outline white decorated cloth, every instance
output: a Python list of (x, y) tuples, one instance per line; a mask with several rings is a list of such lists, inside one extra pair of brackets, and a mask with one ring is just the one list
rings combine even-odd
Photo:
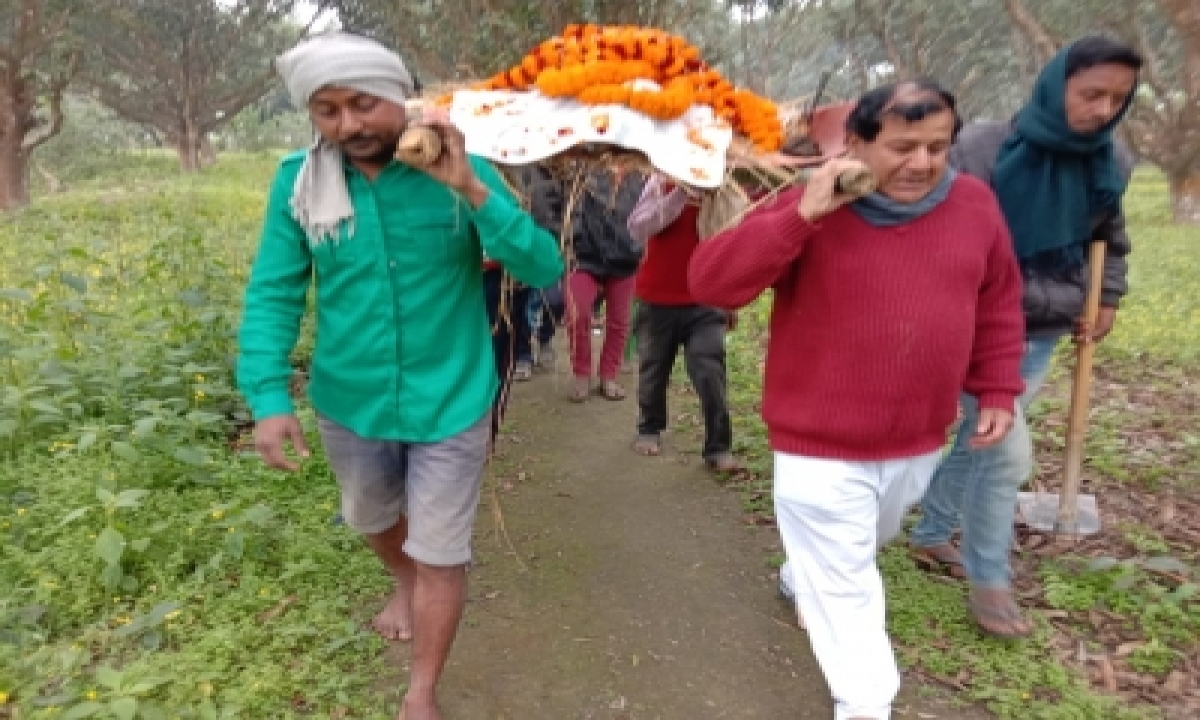
[[(468, 152), (502, 164), (519, 165), (540, 161), (584, 143), (604, 143), (642, 152), (656, 168), (682, 183), (697, 187), (712, 188), (720, 186), (725, 175), (727, 154), (733, 139), (732, 128), (705, 105), (694, 105), (680, 117), (669, 121), (657, 120), (622, 105), (585, 105), (573, 99), (548, 98), (535, 90), (527, 92), (462, 90), (454, 93), (449, 119), (465, 134)], [(647, 81), (638, 81), (638, 87), (658, 87)]]

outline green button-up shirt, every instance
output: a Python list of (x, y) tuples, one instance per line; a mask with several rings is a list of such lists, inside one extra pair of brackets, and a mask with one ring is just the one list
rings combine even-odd
[(432, 443), (457, 434), (475, 424), (492, 405), (498, 385), (482, 282), (482, 256), (496, 260), (518, 279), (536, 288), (552, 284), (564, 272), (556, 240), (522, 211), (494, 168), (480, 158), (470, 158), (477, 175), (491, 192), (478, 209), (420, 171), (394, 161), (372, 181), (347, 163), (346, 178), (355, 213), (352, 235), (344, 227), (338, 240), (312, 245), (289, 209), (294, 184), (305, 155), (302, 151), (284, 158), (273, 182), (261, 240), (246, 293), (236, 377), (256, 420), (292, 412), (289, 356), (297, 339), (311, 279), (316, 283), (317, 340), (312, 360), (309, 394), (317, 411), (366, 438)]

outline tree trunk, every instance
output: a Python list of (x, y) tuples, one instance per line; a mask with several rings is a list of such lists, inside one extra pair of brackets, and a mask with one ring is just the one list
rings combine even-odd
[(6, 138), (0, 145), (0, 211), (11, 211), (27, 206), (30, 200), (29, 189), (29, 153), (21, 147), (21, 138), (11, 140)]
[(196, 172), (201, 169), (200, 138), (193, 136), (188, 136), (186, 134), (176, 139), (174, 143), (179, 158), (181, 170), (186, 173)]
[(198, 155), (201, 167), (209, 167), (216, 163), (217, 159), (217, 149), (210, 140), (208, 133), (203, 133), (200, 140)]
[(1184, 171), (1170, 174), (1170, 186), (1174, 219), (1176, 222), (1200, 225), (1200, 169), (1194, 169), (1190, 172)]

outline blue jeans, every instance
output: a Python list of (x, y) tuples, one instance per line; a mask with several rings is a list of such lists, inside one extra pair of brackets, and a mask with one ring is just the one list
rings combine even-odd
[(911, 536), (911, 543), (919, 548), (949, 544), (954, 529), (961, 523), (963, 564), (973, 586), (1007, 588), (1011, 580), (1009, 558), (1018, 493), (1033, 470), (1033, 449), (1025, 412), (1044, 381), (1059, 337), (1027, 339), (1020, 368), (1026, 388), (1018, 400), (1013, 428), (997, 446), (973, 451), (968, 444), (979, 419), (976, 398), (962, 395), (963, 418), (951, 448), (939, 466), (921, 503), (922, 517)]
[(544, 289), (531, 289), (528, 304), (529, 325), (539, 345), (545, 346), (552, 341), (556, 331), (556, 324), (562, 322), (565, 315), (564, 301), (561, 285), (557, 283)]

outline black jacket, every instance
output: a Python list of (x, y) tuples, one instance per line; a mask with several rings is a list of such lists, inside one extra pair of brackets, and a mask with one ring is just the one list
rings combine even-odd
[[(1077, 318), (1083, 315), (1088, 281), (1088, 267), (1084, 266), (1064, 271), (1053, 272), (1023, 269), (1023, 302), (1027, 336), (1059, 335), (1070, 332)], [(950, 153), (951, 165), (990, 184), (996, 158), (1002, 144), (1012, 132), (1012, 122), (974, 123), (963, 129)], [(1091, 238), (1080, 238), (1081, 242), (1104, 240), (1107, 245), (1101, 303), (1116, 308), (1127, 291), (1127, 256), (1131, 250), (1130, 240), (1125, 230), (1124, 218), (1119, 212), (1093, 218)], [(1117, 143), (1117, 160), (1127, 177), (1131, 173), (1133, 162), (1127, 150)]]
[(644, 248), (633, 239), (628, 230), (628, 219), (640, 196), (645, 180), (639, 175), (627, 172), (618, 184), (612, 174), (598, 170), (587, 177), (573, 209), (571, 224), (575, 267), (597, 277), (621, 279), (633, 276), (637, 272)]
[[(614, 187), (613, 176), (605, 171), (593, 171), (578, 186), (573, 177), (560, 182), (539, 166), (522, 167), (522, 189), (528, 193), (530, 213), (537, 223), (561, 238), (569, 231), (570, 247), (564, 252), (572, 269), (578, 269), (600, 278), (620, 279), (634, 276), (640, 263), (643, 249), (628, 233), (627, 221), (640, 196), (645, 180), (643, 176), (631, 172), (624, 175), (618, 187)], [(565, 218), (568, 202), (572, 210), (569, 224)]]

